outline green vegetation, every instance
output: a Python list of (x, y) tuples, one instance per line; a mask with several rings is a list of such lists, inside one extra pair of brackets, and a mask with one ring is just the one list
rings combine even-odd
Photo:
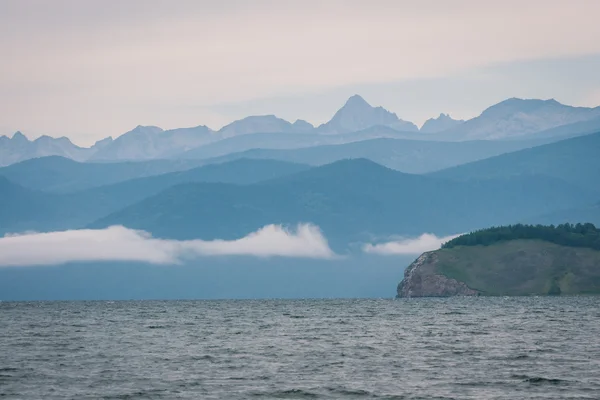
[(588, 248), (563, 246), (543, 240), (527, 239), (500, 241), (484, 246), (467, 246), (447, 247), (436, 251), (435, 272), (444, 276), (463, 282), (470, 288), (479, 291), (482, 295), (497, 296), (592, 294), (600, 294), (600, 251)]
[(525, 225), (521, 224), (497, 227), (480, 230), (455, 238), (444, 244), (442, 248), (448, 249), (460, 246), (487, 246), (501, 242), (520, 239), (536, 239), (564, 246), (589, 248), (593, 249), (600, 250), (600, 230), (590, 223), (580, 224), (569, 224), (567, 223), (556, 226), (552, 225), (548, 226), (538, 225)]
[(439, 274), (459, 281), (484, 295), (550, 295), (573, 294), (600, 294), (600, 230), (590, 223), (584, 224), (563, 224), (555, 226), (531, 225), (520, 224), (507, 226), (494, 227), (473, 232), (456, 238), (444, 244), (440, 250), (436, 251), (435, 272)]

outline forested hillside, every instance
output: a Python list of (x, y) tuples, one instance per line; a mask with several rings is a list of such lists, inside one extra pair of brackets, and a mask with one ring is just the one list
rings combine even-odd
[(520, 224), (483, 229), (452, 239), (441, 247), (447, 249), (459, 246), (486, 246), (506, 241), (522, 239), (536, 239), (545, 241), (564, 246), (577, 247), (585, 247), (600, 250), (600, 230), (590, 223), (584, 223), (570, 224), (566, 223), (557, 226), (529, 225)]

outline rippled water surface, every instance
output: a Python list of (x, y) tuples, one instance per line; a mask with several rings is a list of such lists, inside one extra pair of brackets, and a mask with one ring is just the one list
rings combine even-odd
[(96, 398), (133, 399), (246, 399), (250, 398), (385, 399), (600, 399), (600, 297), (563, 298), (474, 298), (399, 300), (195, 301), (0, 303), (0, 397), (9, 399)]

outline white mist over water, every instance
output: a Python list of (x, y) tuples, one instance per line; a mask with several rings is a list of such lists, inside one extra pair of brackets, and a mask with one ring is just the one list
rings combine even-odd
[(393, 241), (377, 244), (366, 244), (363, 248), (364, 252), (386, 255), (417, 255), (429, 251), (437, 250), (446, 242), (461, 235), (461, 234), (442, 237), (439, 237), (433, 234), (425, 233), (416, 238), (403, 238)]
[(0, 239), (0, 266), (18, 266), (53, 265), (79, 261), (133, 261), (157, 264), (176, 264), (184, 260), (205, 256), (222, 256), (289, 257), (323, 259), (330, 259), (335, 257), (320, 229), (312, 224), (299, 224), (295, 230), (289, 230), (280, 225), (268, 225), (237, 240), (187, 240), (183, 241), (153, 238), (149, 233), (120, 226), (114, 226), (98, 230), (89, 229), (42, 233), (29, 233), (18, 235), (9, 235)]

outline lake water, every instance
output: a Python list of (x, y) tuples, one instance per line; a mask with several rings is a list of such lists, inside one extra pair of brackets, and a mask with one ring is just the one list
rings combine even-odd
[(512, 399), (600, 399), (600, 297), (557, 297), (553, 298), (474, 298), (381, 300), (151, 301), (129, 302), (60, 302), (0, 303), (0, 399), (175, 399)]

